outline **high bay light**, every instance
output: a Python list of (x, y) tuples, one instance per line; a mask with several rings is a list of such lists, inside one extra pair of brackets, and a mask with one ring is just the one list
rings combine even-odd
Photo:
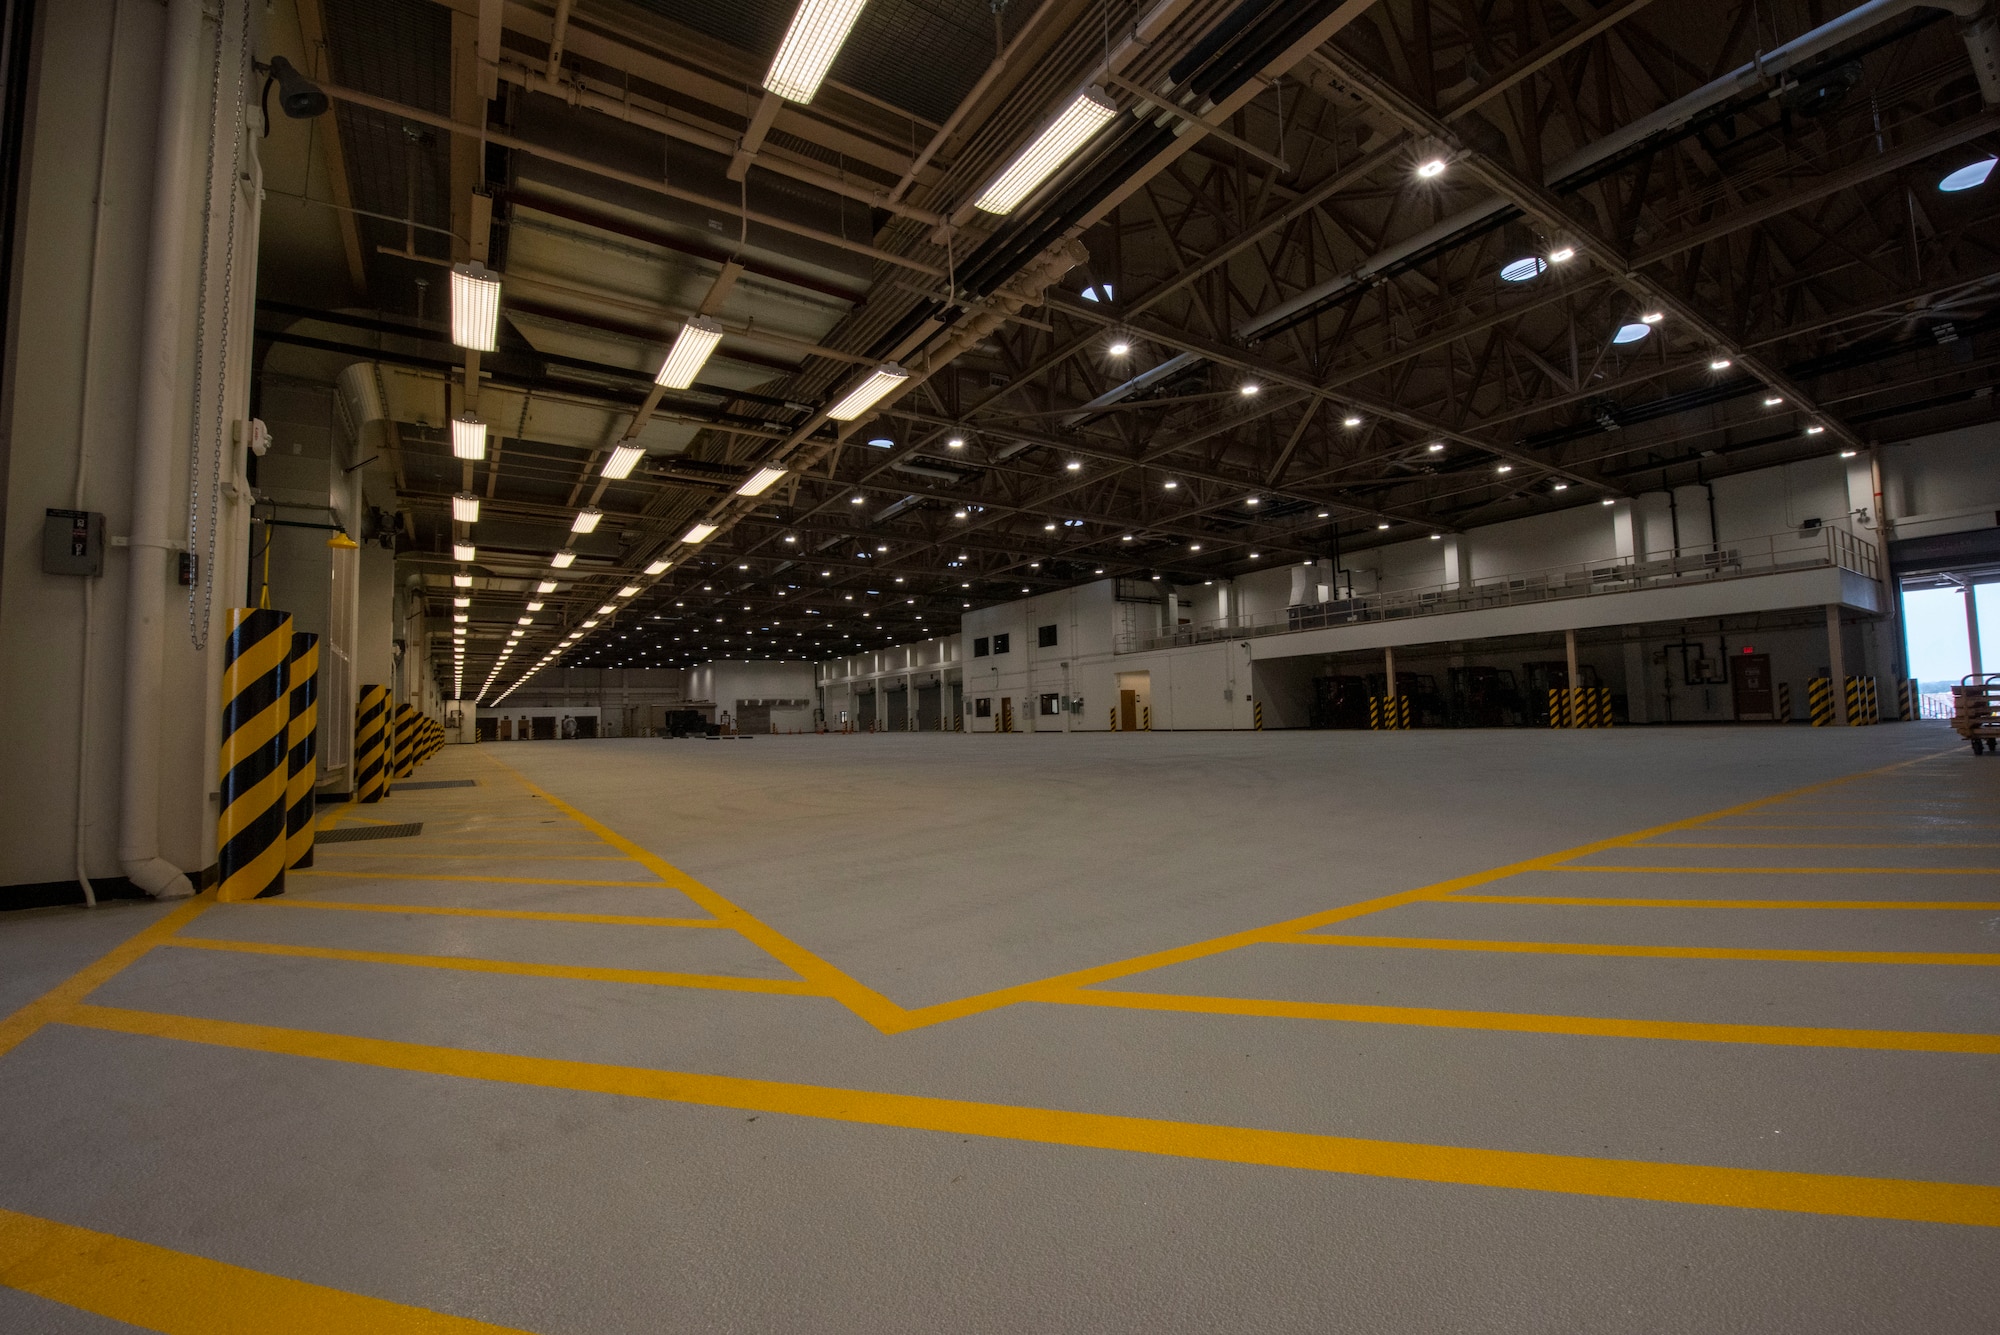
[(1082, 90), (986, 188), (976, 201), (977, 209), (1002, 216), (1012, 211), (1035, 189), (1057, 171), (1117, 114), (1116, 106), (1106, 94), (1093, 87)]
[(766, 90), (793, 102), (809, 105), (867, 0), (802, 0), (762, 84)]
[(710, 318), (697, 316), (683, 325), (656, 377), (656, 384), (669, 389), (684, 390), (690, 387), (714, 351), (723, 333), (722, 327)]
[(883, 363), (868, 374), (828, 411), (829, 418), (836, 421), (852, 421), (859, 417), (883, 398), (909, 379), (909, 372), (895, 363)]
[(454, 265), (451, 278), (451, 298), (453, 343), (461, 347), (484, 352), (496, 351), (500, 279), (479, 262)]

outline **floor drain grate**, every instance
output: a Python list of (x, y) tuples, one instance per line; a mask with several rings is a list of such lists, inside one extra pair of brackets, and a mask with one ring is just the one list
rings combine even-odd
[(347, 842), (412, 837), (420, 834), (423, 827), (421, 822), (392, 825), (356, 827), (346, 827), (317, 832), (315, 838), (318, 843)]
[(477, 781), (470, 779), (458, 779), (416, 782), (398, 782), (393, 784), (393, 792), (420, 790), (448, 789), (477, 786)]

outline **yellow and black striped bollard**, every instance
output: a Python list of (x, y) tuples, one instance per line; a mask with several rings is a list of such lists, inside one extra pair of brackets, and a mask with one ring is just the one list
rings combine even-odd
[(1871, 676), (1863, 679), (1863, 690), (1865, 705), (1866, 720), (1869, 725), (1879, 724), (1881, 720), (1878, 693), (1878, 680)]
[(1844, 683), (1847, 722), (1849, 726), (1862, 726), (1866, 721), (1863, 706), (1861, 679), (1850, 675)]
[(218, 832), (218, 901), (241, 902), (283, 893), (286, 862), (286, 813), (289, 701), (288, 680), (292, 620), (288, 613), (266, 609), (237, 608), (231, 611), (231, 627), (224, 650), (220, 801)]
[(1264, 730), (1263, 704), (1259, 701), (1253, 703), (1254, 729), (1259, 731)]
[(354, 796), (362, 803), (376, 803), (387, 795), (390, 775), (388, 715), (388, 689), (382, 685), (362, 685), (359, 689), (356, 722)]
[(315, 835), (315, 797), (318, 706), (318, 635), (296, 631), (292, 636), (289, 675), (288, 774), (286, 832), (286, 867), (312, 867)]
[(415, 728), (417, 717), (415, 710), (406, 703), (396, 705), (393, 712), (394, 758), (393, 774), (396, 779), (404, 779), (410, 777), (414, 771), (417, 761), (415, 746)]
[(1147, 731), (1152, 731), (1152, 726), (1150, 705), (1145, 705), (1141, 707), (1141, 719), (1140, 730)]
[(1790, 684), (1782, 682), (1776, 684), (1776, 702), (1775, 719), (1780, 722), (1790, 722), (1792, 718), (1792, 704)]
[(1811, 725), (1815, 727), (1829, 726), (1833, 722), (1832, 685), (1830, 678), (1816, 676), (1808, 681), (1808, 704)]
[(1548, 688), (1548, 727), (1557, 728), (1565, 726), (1564, 713), (1564, 698), (1567, 692), (1561, 688)]

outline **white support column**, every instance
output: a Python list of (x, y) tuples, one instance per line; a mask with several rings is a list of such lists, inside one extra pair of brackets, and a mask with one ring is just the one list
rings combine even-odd
[(1564, 710), (1568, 717), (1570, 727), (1580, 726), (1578, 703), (1580, 699), (1579, 690), (1581, 685), (1578, 668), (1576, 634), (1575, 629), (1567, 629), (1565, 633), (1565, 648), (1567, 667), (1567, 691), (1564, 703)]
[(1839, 604), (1826, 604), (1830, 687), (1835, 721), (1844, 726), (1850, 722), (1846, 704), (1844, 651), (1841, 618), (1841, 608)]
[(1961, 589), (1964, 599), (1971, 673), (1976, 676), (1984, 673), (1981, 649), (1980, 630), (1976, 603), (1975, 586), (1968, 582)]
[(1393, 699), (1398, 695), (1396, 677), (1395, 650), (1393, 646), (1389, 646), (1384, 649), (1386, 677), (1387, 681), (1386, 692), (1388, 698)]

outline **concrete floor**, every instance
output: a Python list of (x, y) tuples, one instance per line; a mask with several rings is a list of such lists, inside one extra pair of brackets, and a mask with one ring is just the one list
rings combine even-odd
[(1974, 757), (1937, 725), (1868, 728), (784, 738), (500, 744), (446, 750), (416, 777), (477, 781), (333, 814), (336, 826), (423, 821), (420, 838), (331, 844), (280, 901), (38, 912), (1, 923), (0, 1040), (0, 1331), (1026, 1332), (1989, 1332), (2000, 1298), (2000, 761)]

